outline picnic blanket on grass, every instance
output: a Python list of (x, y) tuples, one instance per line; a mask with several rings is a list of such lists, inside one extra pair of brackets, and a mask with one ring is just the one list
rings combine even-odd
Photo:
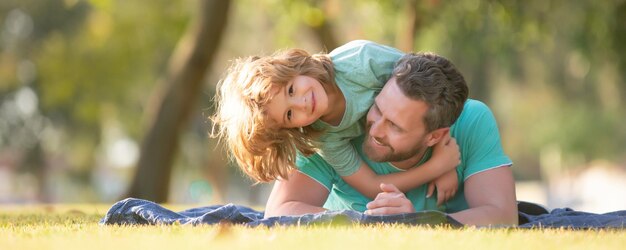
[[(189, 224), (193, 225), (208, 224), (214, 224), (222, 222), (251, 226), (300, 225), (308, 225), (329, 224), (338, 225), (392, 223), (411, 225), (446, 225), (452, 227), (462, 227), (463, 225), (445, 213), (438, 211), (423, 211), (393, 215), (368, 215), (352, 210), (328, 211), (319, 213), (296, 216), (281, 216), (264, 218), (264, 213), (247, 207), (230, 204), (193, 208), (179, 212), (175, 212), (153, 202), (140, 199), (128, 198), (114, 204), (100, 221), (100, 225), (132, 225)], [(576, 211), (569, 209), (556, 209), (547, 214), (535, 215), (520, 214), (520, 219), (527, 223), (518, 225), (522, 228), (559, 228), (563, 227), (575, 229), (614, 228), (624, 228), (626, 224), (626, 211), (620, 211), (604, 214), (595, 214)]]

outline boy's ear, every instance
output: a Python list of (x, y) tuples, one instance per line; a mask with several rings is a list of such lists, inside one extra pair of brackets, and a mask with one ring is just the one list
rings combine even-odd
[(431, 147), (439, 142), (443, 137), (449, 133), (450, 128), (448, 127), (444, 128), (440, 128), (433, 131), (429, 133), (426, 137), (426, 143), (428, 147)]

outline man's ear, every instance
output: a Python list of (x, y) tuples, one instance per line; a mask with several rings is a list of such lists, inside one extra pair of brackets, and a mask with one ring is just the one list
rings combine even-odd
[(440, 128), (433, 131), (429, 133), (426, 137), (426, 143), (428, 147), (431, 147), (439, 142), (444, 136), (448, 134), (450, 129), (449, 127), (444, 127), (446, 128)]

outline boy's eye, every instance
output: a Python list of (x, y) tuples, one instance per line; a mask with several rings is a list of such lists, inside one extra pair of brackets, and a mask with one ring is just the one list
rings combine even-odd
[(293, 93), (293, 86), (290, 86), (288, 90), (288, 94), (291, 96)]
[(290, 109), (288, 112), (287, 110), (287, 119), (290, 120), (291, 120), (292, 112)]

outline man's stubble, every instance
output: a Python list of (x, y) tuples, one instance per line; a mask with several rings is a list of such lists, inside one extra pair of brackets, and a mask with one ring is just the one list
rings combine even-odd
[(362, 145), (364, 153), (366, 154), (368, 158), (374, 161), (379, 162), (398, 162), (406, 160), (411, 158), (418, 154), (423, 154), (427, 147), (423, 142), (426, 135), (423, 135), (415, 140), (416, 143), (409, 148), (405, 150), (398, 149), (393, 147), (386, 141), (381, 138), (377, 138), (377, 141), (381, 143), (383, 149), (376, 149), (377, 147), (382, 148), (379, 146), (374, 146), (374, 138), (368, 133), (371, 127), (371, 123), (367, 121), (365, 130), (366, 132), (366, 136), (365, 140)]

